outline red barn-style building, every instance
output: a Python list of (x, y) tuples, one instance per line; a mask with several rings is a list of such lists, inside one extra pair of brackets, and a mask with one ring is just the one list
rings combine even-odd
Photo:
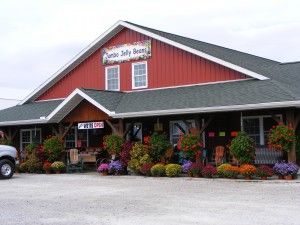
[[(267, 135), (270, 128), (280, 122), (289, 124), (298, 130), (300, 99), (300, 62), (283, 63), (215, 45), (123, 21), (119, 21), (105, 32), (101, 36), (16, 106), (0, 111), (0, 128), (19, 150), (21, 157), (25, 155), (25, 146), (33, 142), (40, 143), (49, 135), (60, 135), (64, 140), (66, 149), (79, 148), (87, 154), (97, 151), (101, 148), (104, 134), (117, 133), (127, 139), (142, 141), (144, 137), (156, 132), (163, 132), (168, 135), (172, 144), (176, 146), (180, 133), (187, 133), (194, 128), (198, 129), (207, 153), (207, 160), (212, 162), (215, 146), (227, 146), (238, 131), (244, 131), (255, 140), (257, 148), (256, 164), (275, 163), (282, 155), (267, 150)], [(293, 150), (289, 156), (291, 161), (296, 161), (296, 155)]]

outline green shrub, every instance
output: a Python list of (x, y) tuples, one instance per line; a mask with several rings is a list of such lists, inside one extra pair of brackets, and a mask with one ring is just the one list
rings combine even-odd
[(112, 135), (106, 135), (104, 138), (104, 147), (108, 152), (110, 155), (114, 155), (114, 154), (118, 155), (122, 149), (123, 139), (121, 136), (114, 134), (110, 134)]
[(165, 174), (165, 169), (166, 169), (164, 165), (159, 163), (155, 165), (151, 168), (151, 172), (152, 176), (156, 176), (156, 177), (160, 176), (164, 176)]
[(149, 145), (150, 149), (149, 153), (154, 162), (156, 162), (160, 161), (161, 157), (164, 156), (167, 150), (167, 149), (171, 147), (170, 142), (167, 137), (167, 136), (163, 134), (153, 133), (150, 138), (150, 140)]
[(230, 148), (230, 152), (239, 163), (242, 164), (250, 163), (250, 164), (254, 161), (255, 155), (255, 143), (253, 139), (248, 136), (245, 132), (239, 132), (237, 136), (233, 139), (229, 148)]
[(130, 152), (131, 158), (131, 159), (128, 163), (128, 167), (136, 173), (139, 173), (142, 165), (143, 165), (146, 163), (150, 163), (151, 161), (151, 157), (149, 156), (147, 146), (144, 145), (140, 143), (135, 143)]
[(56, 172), (62, 172), (65, 168), (66, 167), (64, 163), (60, 161), (56, 161), (51, 164), (51, 169)]
[(33, 143), (29, 144), (28, 144), (25, 148), (27, 155), (29, 155), (33, 153), (36, 149), (37, 148), (37, 144)]
[(64, 148), (63, 144), (60, 138), (55, 136), (54, 136), (45, 140), (43, 143), (46, 157), (49, 162), (53, 162), (56, 161), (61, 160), (62, 155)]
[(169, 164), (165, 166), (165, 170), (166, 176), (171, 177), (175, 177), (179, 176), (182, 170), (181, 169), (181, 165), (177, 164)]

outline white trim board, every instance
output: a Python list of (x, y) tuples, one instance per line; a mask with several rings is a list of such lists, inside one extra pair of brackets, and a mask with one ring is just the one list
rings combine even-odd
[(229, 112), (233, 111), (250, 110), (254, 110), (272, 108), (296, 107), (300, 108), (300, 101), (287, 101), (283, 102), (275, 102), (265, 103), (249, 104), (241, 105), (219, 106), (208, 107), (192, 108), (177, 109), (163, 110), (143, 111), (139, 112), (119, 113), (114, 114), (114, 118), (124, 118), (137, 117), (158, 116), (166, 115), (187, 114), (201, 113), (218, 112), (224, 112), (222, 111)]
[[(73, 58), (65, 65), (54, 74), (31, 93), (25, 99), (19, 103), (21, 105), (25, 103), (30, 100), (32, 100), (40, 95), (68, 73), (64, 74), (67, 69), (75, 64), (83, 61), (104, 44), (106, 40), (116, 34), (125, 27), (127, 28), (148, 36), (152, 38), (186, 51), (204, 58), (213, 62), (217, 63), (226, 67), (242, 73), (254, 78), (261, 80), (265, 80), (270, 78), (263, 75), (226, 61), (187, 46), (163, 37), (129, 23), (123, 21), (119, 21), (116, 23), (100, 36), (83, 50)], [(91, 53), (88, 51), (100, 43), (100, 46)], [(105, 41), (102, 44), (101, 41)], [(84, 59), (80, 59), (83, 57), (84, 56)], [(87, 54), (86, 56), (83, 55)]]

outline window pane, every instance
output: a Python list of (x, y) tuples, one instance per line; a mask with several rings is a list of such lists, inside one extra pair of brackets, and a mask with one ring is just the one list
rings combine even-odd
[(243, 126), (244, 130), (255, 142), (258, 147), (260, 144), (260, 134), (259, 123), (259, 119), (257, 118), (253, 118), (249, 119), (243, 119)]
[(146, 75), (147, 77), (146, 70), (146, 63), (142, 63), (144, 64), (139, 64), (133, 65), (134, 69), (133, 68), (134, 75), (133, 73), (134, 81), (134, 87), (145, 87), (147, 85), (146, 80), (147, 80)]
[(106, 80), (107, 84), (107, 90), (119, 90), (119, 74), (118, 67), (110, 67), (112, 68), (107, 68), (107, 73), (106, 77), (107, 81)]

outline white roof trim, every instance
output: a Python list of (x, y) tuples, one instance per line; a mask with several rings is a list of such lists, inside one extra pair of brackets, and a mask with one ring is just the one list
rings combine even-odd
[(29, 120), (24, 120), (12, 121), (8, 121), (0, 122), (0, 127), (3, 126), (8, 126), (21, 125), (38, 124), (44, 124), (48, 122), (48, 120), (44, 119), (33, 119)]
[(82, 56), (87, 53), (88, 50), (94, 46), (108, 35), (118, 27), (120, 26), (125, 27), (153, 38), (183, 50), (199, 56), (229, 68), (247, 75), (254, 78), (261, 80), (265, 80), (269, 78), (262, 75), (254, 72), (226, 61), (210, 55), (200, 51), (194, 49), (179, 43), (168, 39), (133, 25), (123, 21), (119, 21), (116, 23), (105, 32), (78, 54), (67, 63), (48, 79), (38, 87), (23, 100), (19, 104), (21, 105), (32, 99), (31, 98), (40, 92), (50, 83), (56, 78), (65, 70), (74, 63)]
[(83, 92), (79, 89), (75, 89), (61, 104), (56, 107), (46, 118), (46, 120), (51, 121), (51, 120), (59, 111), (63, 109), (66, 104), (77, 95), (81, 96), (81, 97), (89, 102), (108, 115), (111, 116), (115, 114), (116, 113), (107, 109), (92, 98)]
[(162, 110), (144, 111), (138, 112), (120, 113), (116, 113), (113, 118), (129, 118), (136, 117), (157, 116), (167, 115), (186, 114), (200, 113), (219, 112), (224, 112), (247, 110), (262, 109), (273, 108), (294, 107), (300, 107), (300, 101), (286, 101), (284, 102), (274, 102), (266, 103), (248, 104), (242, 105), (220, 106), (208, 107), (192, 108), (174, 109), (166, 110)]

